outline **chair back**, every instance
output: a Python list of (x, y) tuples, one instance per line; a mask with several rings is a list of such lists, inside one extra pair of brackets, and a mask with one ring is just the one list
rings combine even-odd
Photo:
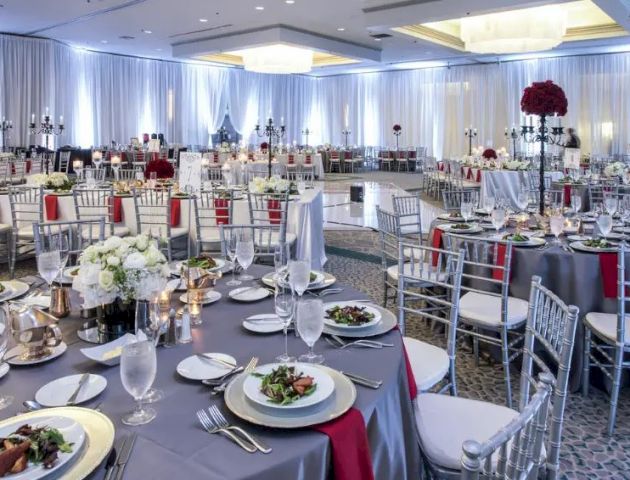
[(619, 192), (619, 186), (617, 182), (613, 181), (605, 181), (603, 180), (598, 183), (588, 183), (588, 189), (590, 210), (594, 211), (599, 209), (603, 211), (604, 197), (608, 195), (612, 195), (618, 198)]
[(553, 378), (543, 373), (540, 377), (535, 394), (518, 416), (488, 439), (482, 443), (475, 440), (466, 440), (463, 445), (463, 454), (461, 464), (461, 480), (515, 480), (536, 479), (538, 475), (539, 461), (542, 454), (543, 439)]
[(73, 188), (73, 196), (76, 218), (81, 221), (94, 221), (103, 218), (109, 235), (113, 235), (115, 223), (114, 200), (114, 194), (113, 187), (96, 187), (92, 188)]
[(140, 188), (134, 188), (133, 194), (136, 216), (138, 234), (147, 234), (154, 237), (171, 239), (171, 188), (162, 189)]
[(101, 218), (97, 220), (80, 220), (56, 222), (37, 222), (33, 224), (33, 228), (35, 249), (37, 255), (56, 238), (66, 238), (68, 242), (68, 258), (67, 265), (75, 265), (84, 249), (93, 244), (105, 240), (105, 219)]
[(9, 186), (9, 197), (14, 234), (24, 227), (31, 228), (33, 223), (44, 221), (43, 187), (31, 186), (16, 186), (18, 187)]
[(59, 162), (57, 171), (65, 173), (69, 172), (70, 159), (71, 155), (71, 151), (60, 151), (59, 154)]
[[(539, 370), (551, 376), (554, 381), (551, 403), (551, 420), (549, 429), (546, 460), (546, 479), (556, 479), (559, 474), (559, 459), (564, 411), (566, 402), (570, 368), (579, 310), (576, 306), (568, 306), (552, 292), (541, 284), (541, 278), (535, 275), (532, 279), (529, 302), (529, 308), (523, 350), (523, 360), (521, 374), (519, 411), (523, 411), (530, 400), (532, 388), (537, 388), (533, 370)], [(558, 374), (553, 374), (547, 362), (552, 360), (553, 368)], [(545, 352), (544, 358), (539, 354)]]
[(392, 203), (397, 222), (397, 227), (400, 235), (418, 235), (421, 244), (422, 242), (422, 232), (421, 202), (419, 193), (416, 195), (392, 196)]
[(102, 166), (101, 168), (85, 167), (83, 173), (84, 179), (91, 175), (93, 179), (97, 182), (103, 182), (105, 179), (106, 170), (108, 170)]
[(118, 170), (118, 180), (121, 181), (126, 181), (135, 180), (136, 176), (136, 172), (141, 170), (133, 169), (135, 168), (130, 168), (124, 169), (122, 168)]
[(265, 193), (257, 193), (247, 192), (250, 220), (253, 225), (271, 225), (280, 231), (281, 241), (284, 244), (286, 234), (289, 192), (282, 193), (275, 193), (271, 194)]
[(220, 232), (221, 254), (224, 258), (230, 257), (230, 253), (235, 254), (230, 248), (230, 242), (233, 237), (237, 238), (244, 233), (254, 240), (254, 258), (253, 263), (258, 263), (273, 264), (275, 251), (278, 244), (277, 237), (277, 229), (270, 225), (219, 225)]
[(232, 193), (229, 191), (202, 190), (193, 198), (195, 216), (198, 254), (204, 250), (204, 245), (211, 243), (218, 243), (220, 239), (219, 229), (221, 225), (228, 225), (232, 224), (233, 212), (233, 204)]
[(472, 202), (474, 206), (477, 206), (479, 202), (479, 194), (478, 190), (471, 189), (457, 188), (453, 187), (442, 191), (443, 203), (444, 210), (448, 212), (460, 212), (462, 201), (468, 201)]

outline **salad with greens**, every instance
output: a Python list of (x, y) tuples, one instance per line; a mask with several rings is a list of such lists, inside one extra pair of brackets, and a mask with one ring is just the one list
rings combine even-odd
[(260, 390), (263, 394), (269, 398), (269, 402), (281, 405), (288, 405), (293, 403), (303, 397), (311, 395), (316, 389), (317, 385), (312, 377), (304, 375), (301, 371), (298, 373), (295, 366), (281, 365), (278, 368), (274, 369), (268, 374), (251, 373), (252, 375), (262, 379)]
[(519, 233), (515, 233), (513, 234), (507, 234), (502, 237), (503, 240), (509, 240), (513, 242), (526, 242), (530, 240), (530, 238), (526, 236)]
[(613, 244), (604, 239), (590, 239), (583, 242), (583, 245), (590, 248), (594, 248), (601, 249), (610, 248), (614, 246)]

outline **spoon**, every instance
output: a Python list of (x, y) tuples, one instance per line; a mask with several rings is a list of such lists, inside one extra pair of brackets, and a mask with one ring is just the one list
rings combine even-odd
[(34, 400), (27, 400), (23, 402), (23, 406), (30, 412), (31, 411), (35, 411), (43, 409), (44, 408), (46, 408), (38, 402)]

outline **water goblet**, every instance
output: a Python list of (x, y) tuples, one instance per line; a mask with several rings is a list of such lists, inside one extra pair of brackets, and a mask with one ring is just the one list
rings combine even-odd
[(52, 238), (41, 246), (39, 254), (37, 256), (37, 266), (39, 275), (47, 282), (50, 290), (55, 279), (59, 274), (62, 267), (61, 258), (60, 245), (56, 238)]
[(496, 208), (492, 210), (491, 218), (492, 223), (498, 236), (499, 231), (503, 226), (505, 222), (506, 213), (503, 208)]
[(610, 215), (614, 216), (617, 211), (618, 205), (618, 200), (616, 195), (607, 193), (604, 196), (603, 202), (605, 211)]
[(491, 214), (495, 207), (495, 197), (491, 196), (485, 196), (483, 202), (483, 207), (484, 209), (487, 214)]
[(236, 248), (236, 257), (239, 264), (242, 268), (243, 272), (239, 278), (243, 281), (247, 281), (254, 280), (252, 276), (246, 274), (247, 270), (252, 263), (254, 258), (254, 242), (252, 237), (248, 234), (243, 232), (237, 241)]
[(299, 181), (298, 181), (296, 186), (299, 195), (303, 195), (306, 189), (306, 185), (304, 181), (305, 180), (301, 180)]
[(276, 283), (275, 298), (275, 312), (282, 322), (283, 326), (284, 342), (284, 353), (276, 357), (277, 362), (292, 362), (296, 359), (288, 354), (288, 328), (292, 321), (295, 309), (295, 298), (291, 289), (280, 285)]
[(290, 245), (287, 243), (276, 245), (274, 249), (274, 262), (275, 276), (276, 282), (280, 282), (284, 280), (288, 271), (288, 266), (290, 258)]
[(612, 229), (613, 223), (613, 219), (611, 214), (602, 213), (597, 219), (597, 224), (601, 234), (606, 239), (610, 233)]
[(134, 426), (142, 425), (150, 422), (155, 418), (156, 414), (155, 409), (143, 407), (143, 399), (153, 383), (156, 375), (157, 367), (156, 353), (154, 344), (150, 341), (141, 341), (124, 346), (121, 353), (120, 372), (122, 385), (129, 394), (133, 397), (136, 402), (136, 407), (134, 411), (122, 417), (122, 421), (125, 425)]
[(571, 197), (571, 204), (572, 208), (577, 215), (581, 211), (582, 205), (582, 199), (580, 194), (572, 194)]
[(309, 348), (308, 353), (300, 356), (299, 361), (303, 362), (320, 364), (324, 362), (324, 357), (313, 352), (314, 345), (321, 335), (323, 331), (324, 323), (324, 314), (323, 303), (321, 299), (314, 299), (312, 300), (300, 301), (297, 306), (297, 328), (300, 335)]
[(293, 291), (299, 295), (300, 301), (310, 282), (310, 262), (303, 260), (297, 260), (289, 262), (289, 283)]
[(562, 232), (564, 227), (564, 216), (557, 214), (550, 217), (550, 229), (555, 238), (554, 244), (560, 244), (559, 236)]
[(238, 236), (233, 232), (226, 243), (226, 252), (232, 264), (232, 279), (225, 284), (231, 286), (237, 286), (243, 283), (239, 280), (236, 280), (235, 275), (237, 265), (236, 260), (236, 248), (238, 241)]

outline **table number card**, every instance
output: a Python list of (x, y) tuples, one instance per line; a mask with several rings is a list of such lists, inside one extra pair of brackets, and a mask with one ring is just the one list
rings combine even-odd
[(179, 182), (180, 190), (185, 192), (188, 188), (194, 192), (198, 192), (201, 188), (202, 164), (201, 166), (202, 155), (198, 152), (180, 152)]
[(571, 170), (579, 170), (580, 164), (581, 153), (580, 149), (565, 148), (564, 157), (564, 168)]
[(159, 139), (151, 139), (148, 144), (147, 148), (148, 152), (155, 153), (155, 152), (159, 153), (160, 151), (160, 143)]

